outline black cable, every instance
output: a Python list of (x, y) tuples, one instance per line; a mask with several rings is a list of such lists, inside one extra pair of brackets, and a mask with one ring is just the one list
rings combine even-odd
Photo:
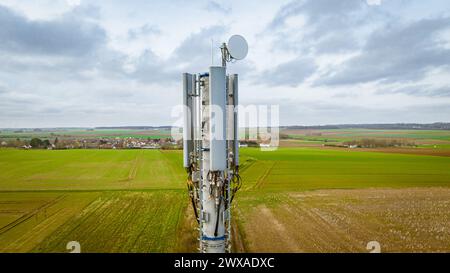
[(232, 191), (232, 195), (230, 200), (230, 204), (231, 204), (237, 191), (241, 188), (242, 184), (242, 180), (239, 174), (239, 170), (237, 165), (235, 168), (235, 169), (233, 177), (233, 181), (232, 181), (235, 186), (233, 187)]
[(195, 200), (193, 194), (192, 188), (188, 185), (189, 196), (190, 196), (191, 201), (195, 216), (195, 217), (197, 221), (198, 224), (199, 222), (199, 221), (197, 209), (195, 202)]
[(186, 169), (188, 173), (187, 186), (189, 196), (191, 200), (192, 205), (197, 223), (199, 223), (199, 219), (196, 205), (194, 197), (194, 188), (192, 180), (192, 174), (195, 168), (194, 164), (192, 164), (187, 168)]
[(218, 229), (219, 222), (220, 210), (221, 198), (219, 198), (219, 203), (217, 211), (217, 215), (215, 227), (214, 236), (217, 237)]

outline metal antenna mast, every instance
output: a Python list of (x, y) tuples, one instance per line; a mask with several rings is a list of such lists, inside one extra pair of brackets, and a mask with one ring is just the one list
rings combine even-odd
[(237, 105), (238, 105), (238, 74), (226, 75), (226, 63), (235, 60), (240, 60), (246, 57), (249, 48), (244, 38), (238, 35), (234, 35), (229, 39), (228, 44), (223, 43), (220, 48), (222, 53), (222, 66), (211, 66), (208, 72), (196, 75), (183, 73), (183, 92), (184, 114), (183, 142), (184, 166), (188, 172), (187, 186), (194, 211), (199, 227), (199, 251), (206, 253), (222, 253), (231, 251), (231, 203), (235, 194), (242, 184), (239, 174), (239, 134)]

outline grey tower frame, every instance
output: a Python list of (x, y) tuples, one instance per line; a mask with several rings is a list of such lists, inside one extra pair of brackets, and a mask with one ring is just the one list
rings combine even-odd
[(191, 201), (198, 224), (199, 251), (203, 253), (218, 253), (231, 252), (231, 203), (235, 194), (242, 184), (239, 174), (239, 147), (238, 104), (238, 74), (226, 76), (226, 66), (211, 66), (208, 73), (194, 75), (183, 73), (184, 126), (183, 131), (183, 163), (188, 174), (187, 185)]

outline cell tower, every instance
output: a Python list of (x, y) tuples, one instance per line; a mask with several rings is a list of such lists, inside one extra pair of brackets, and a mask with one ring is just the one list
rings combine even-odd
[(183, 73), (183, 92), (184, 114), (183, 142), (184, 166), (188, 173), (187, 187), (199, 228), (199, 250), (203, 253), (222, 253), (231, 251), (231, 203), (235, 194), (241, 186), (241, 180), (239, 174), (239, 138), (238, 115), (238, 74), (226, 75), (226, 62), (244, 59), (248, 51), (248, 44), (241, 35), (234, 35), (229, 39), (228, 44), (223, 43), (221, 47), (222, 57), (222, 66), (211, 66), (208, 73), (194, 74)]

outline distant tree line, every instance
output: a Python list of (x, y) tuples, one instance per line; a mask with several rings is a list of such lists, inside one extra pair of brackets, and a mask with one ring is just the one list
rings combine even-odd
[(390, 147), (397, 147), (408, 146), (412, 147), (417, 145), (415, 143), (409, 140), (403, 139), (371, 139), (363, 138), (365, 139), (355, 140), (343, 142), (343, 145), (348, 146), (354, 146), (362, 148), (371, 148)]
[(284, 129), (323, 129), (321, 130), (330, 129), (367, 129), (390, 130), (450, 130), (450, 123), (440, 122), (427, 124), (411, 123), (403, 123), (381, 124), (350, 124), (328, 125), (306, 126), (286, 126), (280, 128)]

